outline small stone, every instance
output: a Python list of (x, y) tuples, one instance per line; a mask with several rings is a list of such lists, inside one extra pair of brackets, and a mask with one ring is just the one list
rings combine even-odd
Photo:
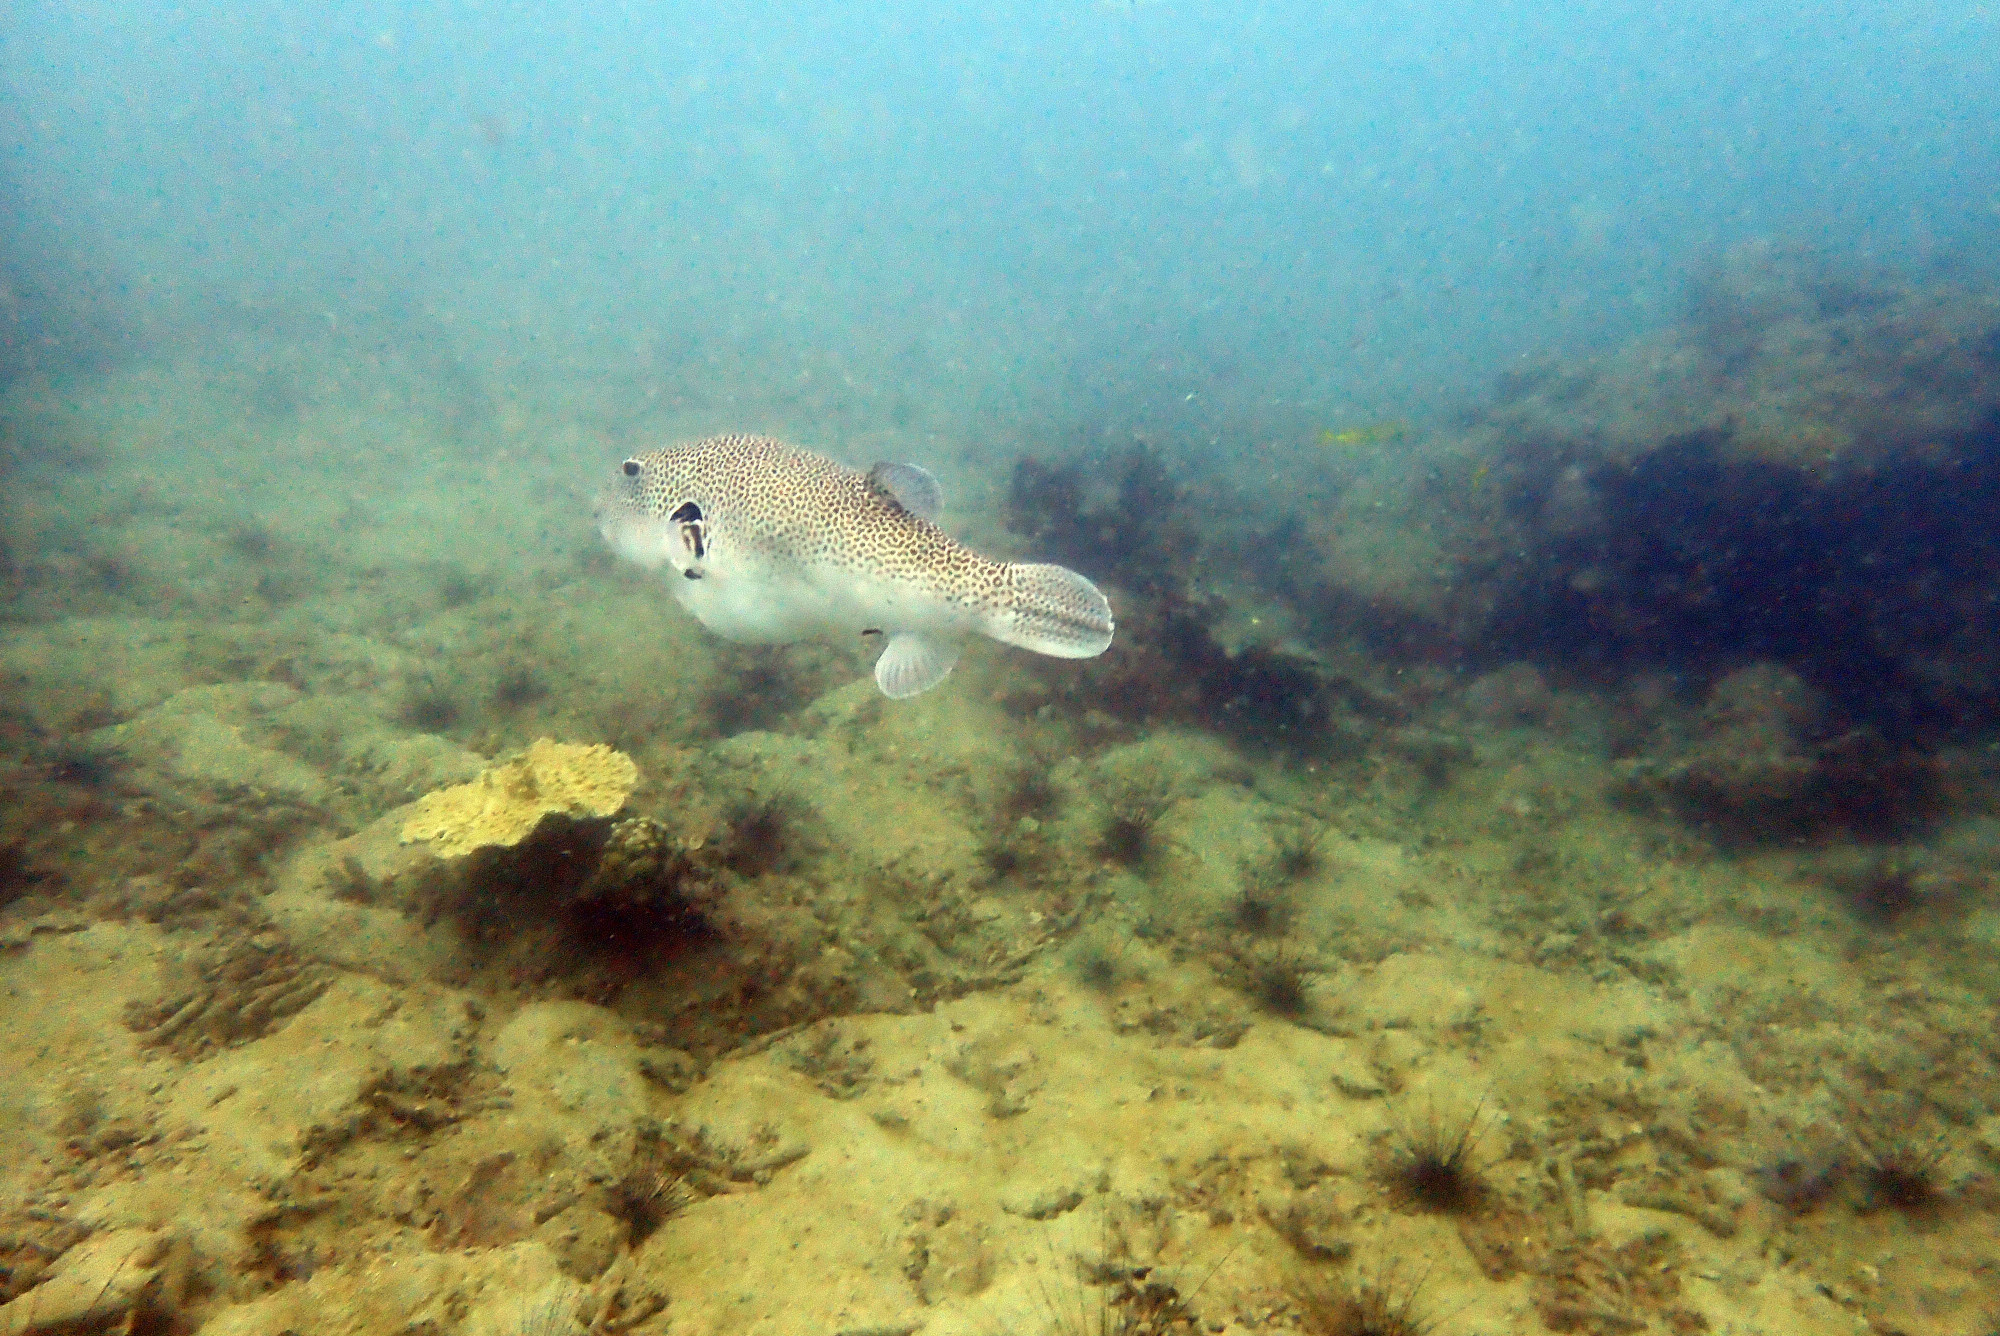
[(1975, 1137), (1982, 1152), (1996, 1164), (2000, 1164), (2000, 1113), (1983, 1118), (1976, 1124)]
[(1374, 1066), (1345, 1044), (1338, 1046), (1329, 1067), (1329, 1079), (1337, 1090), (1347, 1098), (1362, 1099), (1381, 1097), (1386, 1094), (1386, 1088)]
[(1010, 1190), (1001, 1196), (1001, 1207), (1009, 1213), (1033, 1220), (1049, 1220), (1073, 1210), (1082, 1203), (1085, 1194), (1079, 1186), (1063, 1183), (1042, 1183)]
[(78, 1328), (105, 1329), (130, 1308), (155, 1277), (167, 1241), (155, 1230), (129, 1227), (101, 1234), (68, 1250), (54, 1263), (50, 1278), (0, 1308), (0, 1333), (35, 1333)]
[(1345, 1216), (1332, 1185), (1322, 1183), (1302, 1191), (1284, 1196), (1269, 1196), (1259, 1199), (1259, 1209), (1271, 1226), (1306, 1259), (1314, 1261), (1337, 1261), (1351, 1255), (1352, 1245), (1342, 1231)]

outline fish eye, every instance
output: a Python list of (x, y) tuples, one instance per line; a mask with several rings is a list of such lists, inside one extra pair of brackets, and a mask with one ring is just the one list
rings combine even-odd
[(671, 521), (678, 523), (699, 523), (702, 518), (701, 508), (694, 501), (687, 501), (673, 511), (669, 517)]
[(637, 459), (626, 459), (621, 467), (625, 477), (634, 478), (638, 477), (642, 470), (642, 466)]

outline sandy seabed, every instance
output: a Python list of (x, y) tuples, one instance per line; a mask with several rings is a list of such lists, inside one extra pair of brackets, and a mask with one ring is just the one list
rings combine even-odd
[[(1950, 891), (1888, 907), (1853, 892), (1895, 880), (1861, 849), (1716, 847), (1665, 815), (1624, 804), (1589, 701), (1557, 691), (1531, 719), (1452, 706), (1338, 756), (1275, 756), (1194, 728), (1121, 726), (1041, 687), (1072, 669), (977, 646), (945, 687), (906, 704), (879, 700), (858, 646), (749, 651), (709, 639), (646, 576), (614, 567), (588, 530), (588, 495), (626, 440), (549, 397), (493, 405), (490, 432), (450, 441), (430, 404), (357, 392), (365, 367), (275, 402), (257, 373), (169, 363), (9, 394), (6, 854), (0, 958), (0, 1331), (845, 1333), (1396, 1332), (1988, 1333), (2000, 1308), (2000, 1124), (1991, 859), (2000, 826), (1971, 799), (1925, 838)], [(667, 908), (602, 896), (561, 866), (607, 848), (602, 822), (558, 829), (517, 854), (448, 861), (399, 838), (408, 803), (544, 736), (617, 745), (642, 773), (626, 815), (683, 853), (687, 896)], [(999, 547), (998, 478), (937, 436), (859, 428), (801, 440), (852, 459), (914, 457), (945, 477), (949, 528)], [(687, 428), (785, 428), (703, 405)]]

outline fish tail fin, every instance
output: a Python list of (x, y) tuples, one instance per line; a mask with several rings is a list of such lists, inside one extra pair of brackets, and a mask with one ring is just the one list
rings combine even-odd
[(1063, 567), (1050, 564), (1021, 563), (1007, 566), (1008, 585), (996, 608), (988, 616), (982, 631), (995, 640), (1053, 657), (1086, 658), (1101, 654), (1111, 643), (1115, 628), (1109, 601), (1090, 580)]

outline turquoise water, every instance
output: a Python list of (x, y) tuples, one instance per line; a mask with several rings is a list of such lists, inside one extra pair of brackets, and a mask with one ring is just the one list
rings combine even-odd
[[(1994, 1004), (2000, 372), (1989, 15), (1873, 6), (1823, 13), (1419, 8), (1390, 16), (1158, 4), (979, 9), (648, 10), (553, 18), (529, 7), (21, 9), (5, 28), (8, 227), (0, 321), (0, 1331), (817, 1333), (1991, 1331), (2000, 1128)], [(1070, 565), (1111, 597), (1118, 632), (1100, 658), (1053, 660), (978, 639), (942, 685), (904, 702), (881, 697), (865, 636), (743, 646), (713, 636), (597, 536), (591, 503), (631, 454), (724, 431), (764, 431), (854, 465), (913, 461), (941, 481), (944, 530), (981, 553)]]

